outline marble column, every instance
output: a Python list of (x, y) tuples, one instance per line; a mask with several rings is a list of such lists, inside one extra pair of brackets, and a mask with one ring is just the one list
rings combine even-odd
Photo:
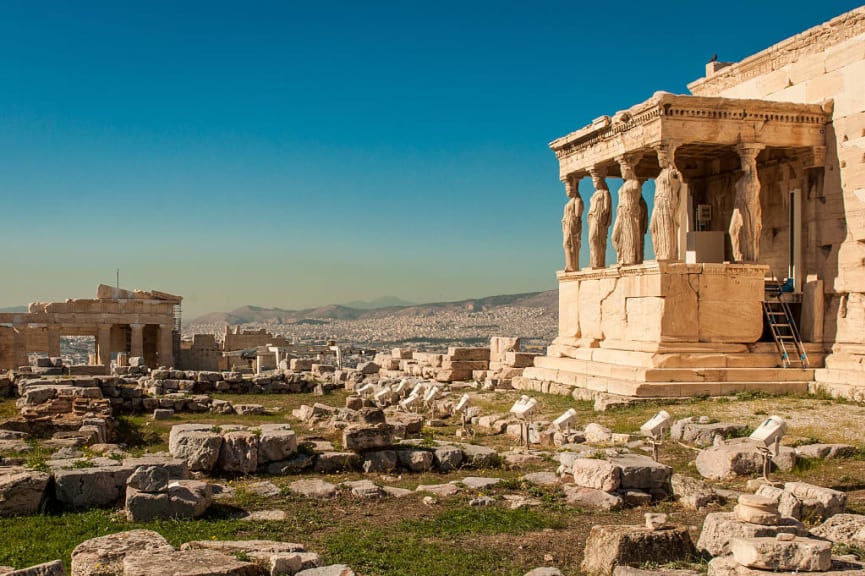
[(14, 333), (14, 360), (15, 368), (29, 365), (29, 358), (27, 346), (27, 335), (26, 333), (27, 327), (23, 325), (16, 325), (13, 327)]
[(98, 363), (106, 368), (110, 367), (111, 355), (111, 333), (112, 325), (108, 324), (103, 324), (98, 326), (97, 337), (96, 339)]
[(169, 368), (173, 366), (174, 361), (173, 356), (173, 326), (169, 324), (160, 324), (159, 326), (158, 349), (157, 347), (158, 361), (159, 365)]
[(130, 324), (131, 337), (130, 338), (130, 357), (144, 357), (143, 336), (144, 324)]
[(729, 228), (734, 262), (756, 263), (759, 258), (760, 239), (762, 230), (761, 191), (756, 161), (757, 156), (765, 146), (761, 144), (741, 144), (735, 147), (740, 159), (742, 172), (735, 184), (735, 195), (733, 211)]
[(60, 343), (60, 327), (55, 325), (48, 325), (46, 329), (47, 337), (47, 352), (49, 357), (54, 358), (61, 356)]
[(617, 255), (617, 262), (622, 265), (632, 265), (641, 264), (643, 260), (641, 233), (644, 227), (644, 214), (642, 205), (641, 184), (635, 173), (636, 164), (639, 160), (639, 156), (628, 154), (616, 158), (621, 169), (623, 184), (619, 191), (619, 199), (612, 238)]
[(676, 261), (679, 256), (679, 229), (681, 177), (674, 163), (675, 146), (666, 143), (654, 146), (657, 153), (658, 161), (661, 170), (655, 181), (655, 187), (654, 206), (652, 211), (650, 227), (652, 242), (657, 261)]
[(584, 209), (584, 205), (578, 190), (579, 178), (568, 176), (565, 181), (566, 193), (569, 199), (564, 208), (562, 221), (563, 247), (565, 255), (565, 272), (579, 271), (579, 259), (581, 246), (582, 226), (582, 217)]
[(595, 268), (605, 268), (606, 251), (609, 229), (612, 219), (612, 204), (610, 192), (605, 180), (606, 170), (600, 167), (590, 168), (590, 174), (595, 189), (591, 197), (589, 211), (587, 217), (589, 231), (588, 236), (590, 255), (590, 267)]

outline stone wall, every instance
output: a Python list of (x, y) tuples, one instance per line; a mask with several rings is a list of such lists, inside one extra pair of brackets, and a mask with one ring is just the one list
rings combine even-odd
[(634, 267), (616, 268), (560, 274), (560, 319), (559, 344), (578, 344), (578, 340), (595, 342), (606, 341), (606, 346), (624, 349), (641, 349), (641, 343), (677, 342), (754, 343), (760, 338), (762, 330), (763, 277), (767, 267), (760, 265), (659, 263), (653, 262)]
[(865, 370), (865, 10), (864, 6), (777, 44), (740, 62), (725, 67), (688, 86), (694, 95), (746, 98), (811, 103), (833, 100), (833, 122), (826, 131), (826, 159), (822, 179), (808, 182), (803, 199), (803, 255), (808, 272), (822, 282), (825, 295), (823, 337), (828, 349), (834, 353), (826, 358), (827, 370), (818, 371), (817, 382), (824, 380), (832, 391), (850, 395), (844, 388), (856, 385)]
[(181, 352), (177, 362), (178, 368), (184, 370), (216, 371), (220, 369), (220, 361), (222, 357), (222, 350), (214, 335), (210, 334), (194, 334), (191, 342), (187, 341), (181, 342)]

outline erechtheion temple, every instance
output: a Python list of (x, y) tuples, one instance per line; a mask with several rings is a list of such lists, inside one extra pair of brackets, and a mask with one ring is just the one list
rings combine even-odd
[(149, 367), (172, 366), (179, 346), (180, 323), (179, 308), (182, 297), (156, 291), (129, 291), (100, 284), (95, 299), (72, 299), (56, 303), (31, 303), (27, 313), (0, 313), (0, 370), (14, 369), (28, 364), (28, 355), (33, 352), (45, 353), (50, 357), (59, 357), (61, 336), (95, 336), (96, 351), (94, 364), (109, 369), (113, 353), (124, 352), (130, 356), (141, 357)]
[[(736, 63), (709, 62), (706, 77), (689, 84), (690, 95), (659, 94), (624, 111), (601, 117), (585, 127), (552, 142), (568, 199), (563, 220), (565, 269), (559, 272), (559, 332), (554, 344), (526, 372), (521, 385), (528, 388), (571, 387), (636, 396), (674, 396), (756, 390), (782, 392), (824, 388), (839, 395), (865, 396), (865, 8), (859, 8)], [(608, 186), (609, 177), (623, 180), (614, 206)], [(590, 177), (593, 191), (580, 198), (579, 181)], [(580, 246), (588, 243), (590, 262), (579, 262)], [(644, 200), (645, 181), (654, 180), (654, 196)], [(610, 233), (617, 261), (605, 258)], [(799, 331), (787, 337), (782, 327), (796, 323)], [(792, 322), (777, 311), (788, 308)]]

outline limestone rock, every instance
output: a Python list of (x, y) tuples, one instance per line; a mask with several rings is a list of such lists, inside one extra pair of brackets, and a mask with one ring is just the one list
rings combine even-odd
[(272, 498), (281, 495), (281, 489), (270, 481), (262, 481), (249, 484), (245, 487), (247, 492), (259, 496), (266, 498)]
[(782, 537), (772, 538), (733, 538), (730, 543), (731, 553), (737, 562), (746, 567), (777, 571), (804, 571), (808, 572), (828, 570), (831, 566), (831, 542), (805, 538), (798, 538), (792, 536), (788, 539)]
[(110, 466), (106, 467), (82, 468), (55, 471), (55, 496), (62, 504), (77, 509), (86, 509), (114, 505), (125, 495), (126, 481), (133, 472), (133, 468), (125, 466)]
[(662, 568), (646, 569), (623, 566), (617, 566), (613, 572), (613, 576), (701, 576), (700, 572), (695, 570), (681, 569), (672, 569)]
[(296, 453), (290, 459), (277, 462), (270, 463), (267, 468), (268, 474), (277, 476), (297, 473), (313, 467), (316, 462), (316, 457), (308, 454)]
[(700, 480), (680, 474), (673, 474), (671, 478), (671, 484), (674, 497), (681, 503), (684, 508), (692, 510), (698, 510), (706, 507), (711, 503), (719, 500), (717, 494), (705, 483)]
[(123, 576), (152, 576), (156, 574), (169, 574), (173, 576), (259, 576), (259, 567), (252, 563), (240, 561), (233, 557), (216, 551), (215, 550), (194, 550), (147, 552), (137, 552), (129, 554), (123, 559)]
[(397, 468), (398, 462), (397, 452), (393, 450), (378, 450), (374, 451), (363, 453), (361, 465), (362, 470), (366, 473), (388, 473), (393, 471)]
[(779, 525), (771, 526), (752, 524), (738, 520), (733, 512), (713, 512), (706, 516), (697, 545), (697, 549), (712, 556), (726, 555), (730, 553), (729, 541), (735, 537), (745, 538), (774, 537), (780, 533), (799, 535), (806, 535), (807, 531), (802, 523), (790, 518), (781, 518)]
[(356, 576), (356, 574), (348, 565), (339, 564), (337, 565), (333, 565), (321, 567), (305, 569), (297, 573), (295, 576)]
[(421, 485), (417, 486), (416, 492), (429, 492), (441, 497), (452, 496), (459, 493), (460, 489), (458, 486), (448, 483), (449, 484)]
[(169, 474), (167, 470), (158, 466), (142, 466), (137, 468), (127, 480), (127, 487), (131, 487), (139, 491), (149, 493), (167, 492), (169, 478)]
[(551, 567), (539, 567), (528, 572), (523, 576), (563, 576), (561, 571), (559, 569)]
[(209, 550), (221, 552), (226, 554), (249, 553), (265, 553), (269, 554), (278, 553), (297, 553), (305, 551), (305, 547), (301, 544), (271, 540), (200, 540), (187, 542), (180, 546), (180, 550)]
[(297, 451), (297, 440), (295, 432), (288, 427), (283, 425), (263, 425), (259, 427), (261, 432), (259, 437), (258, 452), (258, 464), (264, 464), (279, 461), (286, 460)]
[[(731, 556), (717, 557), (710, 561), (708, 567), (708, 576), (767, 576), (767, 572), (759, 569), (749, 568), (741, 565)], [(865, 564), (858, 562), (842, 560), (837, 559), (832, 561), (832, 565), (828, 571), (820, 573), (823, 576), (865, 576)]]
[(499, 463), (499, 456), (496, 450), (484, 446), (468, 444), (461, 444), (460, 447), (462, 450), (464, 458), (463, 461), (464, 465), (470, 466), (476, 468), (490, 468), (497, 467)]
[(822, 524), (811, 529), (811, 534), (819, 538), (823, 538), (831, 541), (844, 544), (848, 546), (865, 549), (865, 515), (853, 514), (842, 514), (833, 515)]
[(836, 514), (843, 513), (846, 508), (847, 497), (845, 493), (831, 489), (802, 482), (786, 482), (784, 488), (785, 492), (790, 493), (802, 502), (802, 517), (814, 520), (824, 520)]
[(353, 470), (359, 468), (361, 464), (361, 458), (354, 452), (345, 452), (327, 451), (318, 455), (318, 457), (314, 465), (314, 471), (320, 473), (333, 473)]
[(566, 498), (567, 503), (584, 509), (608, 511), (617, 510), (621, 509), (623, 505), (623, 500), (621, 496), (601, 490), (570, 485), (564, 485), (563, 488)]
[(554, 472), (535, 472), (526, 474), (520, 477), (520, 480), (540, 486), (552, 486), (560, 484), (560, 479)]
[(473, 477), (469, 476), (459, 480), (451, 481), (454, 483), (460, 483), (473, 490), (481, 490), (495, 485), (501, 483), (501, 478), (481, 477)]
[(608, 444), (612, 442), (612, 434), (611, 430), (597, 423), (590, 423), (585, 426), (584, 433), (586, 443), (593, 444)]
[(765, 525), (777, 525), (780, 519), (778, 511), (778, 501), (771, 497), (755, 494), (743, 494), (738, 499), (738, 503), (734, 508), (734, 512), (738, 520), (749, 523)]
[(293, 492), (311, 498), (329, 498), (335, 496), (338, 488), (333, 484), (322, 480), (313, 478), (309, 479), (298, 480), (289, 484), (289, 489)]
[(346, 482), (340, 485), (351, 490), (352, 493), (355, 497), (363, 499), (377, 499), (383, 497), (385, 494), (384, 490), (379, 486), (368, 480), (359, 480), (357, 481)]
[(257, 404), (235, 404), (234, 409), (235, 413), (242, 416), (255, 415), (260, 415), (264, 413), (264, 406)]
[(778, 503), (777, 512), (782, 516), (801, 520), (801, 514), (802, 502), (795, 496), (791, 493), (778, 487), (767, 484), (762, 484), (755, 492), (756, 495), (770, 497)]
[(258, 438), (253, 432), (242, 430), (228, 431), (223, 437), (223, 442), (219, 453), (218, 462), (219, 467), (222, 471), (243, 474), (250, 474), (256, 470), (258, 463), (258, 455), (259, 445)]
[(213, 494), (211, 486), (206, 482), (194, 480), (180, 480), (169, 483), (168, 490), (171, 503), (171, 517), (196, 518), (204, 514), (213, 501)]
[(855, 453), (855, 447), (850, 445), (842, 444), (829, 444), (818, 443), (814, 444), (804, 445), (794, 448), (798, 457), (818, 459), (837, 458), (843, 458), (851, 456)]
[(579, 458), (575, 460), (572, 469), (572, 474), (574, 478), (574, 483), (578, 486), (608, 492), (612, 492), (620, 488), (621, 484), (621, 469), (608, 460), (595, 459), (591, 458)]
[(400, 465), (405, 468), (413, 472), (426, 472), (432, 469), (434, 458), (434, 453), (427, 450), (415, 449), (409, 449), (407, 450), (400, 450), (396, 452), (398, 459)]
[(443, 445), (435, 449), (433, 462), (437, 470), (441, 472), (447, 472), (453, 470), (458, 469), (462, 463), (463, 457), (463, 452), (459, 447), (448, 445)]
[(63, 565), (62, 561), (58, 560), (45, 563), (19, 570), (15, 570), (4, 573), (7, 576), (66, 576), (66, 572)]
[[(706, 447), (714, 444), (716, 436), (725, 439), (737, 436), (745, 432), (747, 429), (746, 425), (718, 422), (720, 423), (704, 423), (697, 421), (691, 421), (685, 422), (679, 421), (683, 423), (677, 428), (675, 425), (671, 430), (671, 439), (678, 440), (701, 447)], [(677, 434), (673, 433), (678, 430)]]
[(647, 456), (636, 454), (625, 453), (611, 458), (611, 462), (621, 470), (621, 487), (647, 490), (654, 489), (663, 489), (668, 487), (672, 473), (672, 468), (668, 466), (658, 462)]
[[(753, 442), (736, 442), (708, 447), (701, 451), (696, 458), (697, 469), (703, 478), (716, 479), (724, 479), (739, 475), (748, 475), (761, 472), (763, 468), (763, 457), (757, 448), (757, 444)], [(775, 466), (782, 470), (788, 471), (792, 469), (795, 463), (795, 452), (792, 448), (781, 446), (779, 456), (773, 456), (772, 460)]]
[(155, 466), (166, 469), (170, 479), (185, 479), (189, 478), (189, 469), (185, 460), (180, 458), (173, 458), (164, 452), (159, 454), (149, 454), (134, 458), (126, 458), (122, 461), (122, 465), (137, 468), (144, 466)]
[(128, 554), (136, 552), (168, 552), (173, 551), (173, 547), (158, 533), (148, 530), (132, 530), (108, 535), (87, 540), (75, 547), (71, 555), (71, 576), (115, 576), (122, 573), (122, 566), (123, 558)]
[(34, 514), (40, 509), (50, 478), (48, 473), (22, 468), (0, 468), (0, 516), (25, 515)]
[(591, 574), (610, 575), (615, 567), (621, 565), (640, 566), (647, 563), (663, 564), (679, 560), (686, 560), (692, 556), (695, 551), (687, 530), (683, 528), (672, 528), (652, 531), (640, 526), (608, 526), (594, 525), (587, 539), (584, 558), (581, 568), (584, 573)]
[(156, 493), (144, 492), (128, 486), (126, 491), (125, 506), (127, 520), (131, 522), (149, 522), (155, 519), (164, 519), (172, 517), (171, 500), (169, 492)]
[(214, 468), (218, 460), (223, 442), (222, 436), (215, 432), (210, 431), (210, 427), (203, 427), (199, 425), (178, 425), (172, 427), (169, 438), (169, 450), (172, 456), (186, 460), (189, 470), (208, 472)]
[(347, 450), (361, 451), (379, 448), (387, 448), (393, 445), (393, 441), (394, 427), (388, 424), (379, 424), (370, 426), (351, 426), (343, 431), (343, 447)]

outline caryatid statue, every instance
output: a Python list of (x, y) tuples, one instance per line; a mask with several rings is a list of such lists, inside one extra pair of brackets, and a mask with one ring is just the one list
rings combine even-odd
[(584, 205), (578, 190), (578, 179), (568, 176), (565, 181), (566, 192), (569, 199), (565, 206), (562, 221), (563, 245), (565, 257), (565, 272), (579, 271), (579, 255), (581, 247), (582, 223), (582, 217), (584, 209)]
[(641, 221), (645, 217), (641, 212), (641, 182), (636, 176), (635, 169), (637, 158), (629, 155), (617, 157), (621, 170), (623, 184), (619, 191), (619, 198), (615, 223), (613, 228), (612, 241), (617, 254), (618, 263), (624, 265), (634, 265), (643, 263), (641, 232), (645, 228)]
[(737, 145), (737, 151), (740, 157), (742, 172), (735, 185), (735, 195), (733, 211), (729, 229), (733, 255), (733, 261), (738, 262), (757, 262), (759, 255), (759, 247), (762, 228), (762, 217), (760, 196), (761, 188), (757, 171), (756, 158), (763, 147), (763, 145)]
[(658, 145), (656, 149), (659, 163), (661, 170), (655, 181), (655, 194), (650, 226), (652, 241), (657, 261), (668, 261), (677, 260), (679, 256), (678, 241), (678, 217), (680, 202), (681, 176), (674, 164), (675, 147), (668, 145)]
[(589, 211), (587, 216), (589, 236), (590, 264), (592, 268), (604, 268), (608, 233), (612, 218), (612, 204), (610, 192), (605, 180), (605, 170), (593, 168), (590, 172), (595, 190), (591, 197)]

